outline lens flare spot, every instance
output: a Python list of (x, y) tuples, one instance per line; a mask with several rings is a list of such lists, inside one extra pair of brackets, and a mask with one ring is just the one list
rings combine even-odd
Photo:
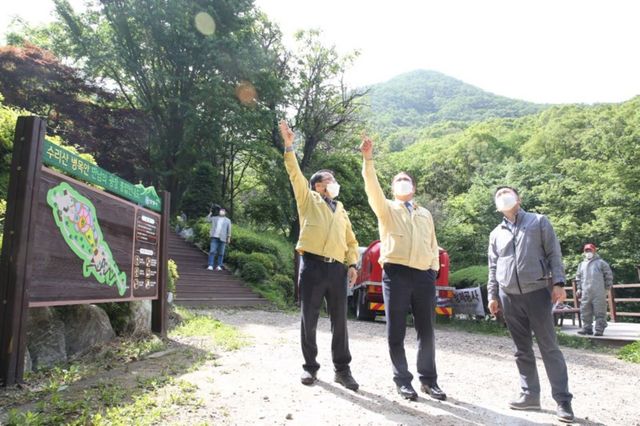
[(216, 27), (214, 19), (208, 13), (204, 12), (199, 12), (195, 17), (195, 26), (198, 31), (204, 35), (209, 36), (214, 34)]
[(257, 103), (257, 92), (254, 86), (250, 82), (246, 81), (241, 81), (236, 87), (235, 94), (238, 99), (243, 105), (248, 106), (255, 106)]

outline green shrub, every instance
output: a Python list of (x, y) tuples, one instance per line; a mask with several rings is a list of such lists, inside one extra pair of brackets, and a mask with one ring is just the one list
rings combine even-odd
[(618, 358), (629, 362), (636, 363), (640, 364), (640, 340), (635, 342), (627, 345), (621, 348), (618, 354)]
[(225, 263), (233, 267), (233, 269), (240, 269), (241, 265), (245, 263), (246, 260), (249, 255), (236, 250), (232, 250), (225, 254), (224, 259)]
[(176, 291), (176, 285), (179, 278), (178, 267), (175, 261), (169, 258), (168, 263), (168, 268), (167, 283), (168, 291), (175, 293)]
[(242, 258), (244, 262), (248, 262), (255, 261), (263, 265), (270, 275), (275, 273), (276, 269), (275, 269), (278, 261), (275, 255), (270, 254), (266, 253), (253, 252), (248, 255), (246, 255)]
[(291, 277), (284, 275), (280, 274), (276, 274), (269, 280), (273, 287), (282, 291), (286, 297), (285, 301), (289, 303), (293, 302), (294, 290), (294, 283)]
[[(248, 260), (240, 255), (243, 254), (261, 253), (268, 254), (274, 263), (274, 269), (276, 273), (292, 276), (294, 268), (294, 254), (293, 245), (281, 236), (267, 233), (258, 233), (246, 227), (233, 223), (232, 228), (231, 244), (227, 246), (225, 257), (225, 261), (237, 269), (241, 268), (242, 264)], [(210, 239), (210, 225), (203, 217), (194, 222), (192, 228), (194, 235), (192, 242), (203, 249), (208, 251)]]
[(488, 274), (488, 266), (484, 265), (475, 265), (454, 272), (449, 275), (449, 285), (458, 288), (479, 287), (485, 287), (487, 282)]
[(241, 277), (245, 280), (251, 283), (258, 283), (262, 281), (266, 278), (268, 274), (266, 268), (260, 262), (254, 261), (250, 261), (243, 264), (241, 268)]

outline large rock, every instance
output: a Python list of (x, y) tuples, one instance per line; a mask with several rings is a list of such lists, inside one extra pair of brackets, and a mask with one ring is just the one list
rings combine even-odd
[(130, 311), (125, 331), (127, 334), (136, 335), (140, 335), (149, 334), (151, 331), (151, 324), (152, 300), (141, 300), (130, 302)]
[(56, 312), (51, 308), (46, 307), (44, 308), (33, 308), (29, 309), (27, 320), (27, 346), (31, 357), (33, 370), (41, 368), (50, 367), (61, 362), (66, 362), (67, 358), (65, 335), (65, 325)]
[(83, 352), (97, 344), (107, 342), (115, 338), (115, 334), (108, 317), (105, 311), (99, 307), (94, 305), (77, 305), (73, 306), (65, 307), (63, 317), (65, 325), (66, 348), (68, 357)]

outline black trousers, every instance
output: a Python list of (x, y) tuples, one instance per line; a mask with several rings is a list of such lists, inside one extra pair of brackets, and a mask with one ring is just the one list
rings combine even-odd
[(553, 399), (557, 402), (572, 401), (572, 395), (569, 391), (567, 366), (563, 355), (558, 346), (554, 325), (552, 310), (551, 294), (547, 287), (539, 290), (523, 294), (507, 294), (500, 290), (499, 294), (504, 313), (504, 317), (515, 346), (515, 358), (520, 377), (521, 388), (524, 393), (538, 395), (540, 394), (540, 384), (533, 345), (532, 332), (535, 336), (545, 369), (551, 386)]
[(331, 351), (335, 371), (348, 371), (351, 358), (348, 342), (347, 323), (347, 269), (345, 265), (337, 262), (329, 263), (303, 256), (304, 261), (299, 280), (299, 284), (301, 303), (301, 345), (305, 362), (302, 369), (315, 373), (320, 367), (316, 359), (318, 351), (316, 340), (316, 332), (319, 315), (323, 300), (326, 299), (328, 311), (331, 323), (332, 339)]
[(435, 338), (434, 329), (436, 298), (435, 287), (436, 272), (430, 269), (425, 271), (412, 268), (402, 265), (386, 263), (384, 267), (383, 278), (383, 294), (385, 307), (387, 339), (393, 370), (394, 381), (398, 386), (410, 384), (413, 378), (408, 369), (404, 346), (404, 342), (406, 331), (406, 317), (411, 307), (417, 334), (418, 349), (417, 356), (417, 369), (421, 383), (430, 385), (437, 383), (437, 376), (435, 358)]

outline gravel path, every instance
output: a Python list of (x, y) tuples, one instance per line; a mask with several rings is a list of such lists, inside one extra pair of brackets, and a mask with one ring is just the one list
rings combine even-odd
[[(210, 314), (222, 321), (235, 326), (248, 337), (251, 344), (235, 352), (222, 353), (221, 358), (182, 378), (198, 385), (205, 406), (193, 413), (192, 419), (195, 423), (204, 420), (216, 424), (361, 425), (403, 424), (408, 425), (506, 425), (561, 424), (554, 419), (555, 407), (540, 357), (538, 361), (542, 382), (542, 412), (519, 412), (508, 409), (506, 402), (518, 392), (517, 370), (512, 356), (510, 338), (437, 330), (437, 359), (440, 385), (450, 398), (445, 402), (438, 402), (422, 396), (414, 402), (404, 400), (395, 392), (386, 344), (384, 322), (380, 321), (373, 323), (350, 321), (349, 328), (353, 375), (361, 386), (356, 394), (334, 383), (330, 354), (329, 319), (321, 318), (318, 328), (319, 361), (321, 365), (316, 385), (308, 387), (300, 384), (302, 357), (299, 345), (299, 319), (297, 314), (245, 310), (229, 311), (211, 309)], [(578, 424), (640, 425), (640, 365), (623, 362), (610, 355), (563, 348), (570, 374), (570, 388), (574, 396), (573, 406)], [(415, 376), (415, 332), (408, 332), (405, 346), (411, 369)], [(181, 420), (190, 421), (186, 412)], [(416, 376), (414, 386), (419, 386)]]

